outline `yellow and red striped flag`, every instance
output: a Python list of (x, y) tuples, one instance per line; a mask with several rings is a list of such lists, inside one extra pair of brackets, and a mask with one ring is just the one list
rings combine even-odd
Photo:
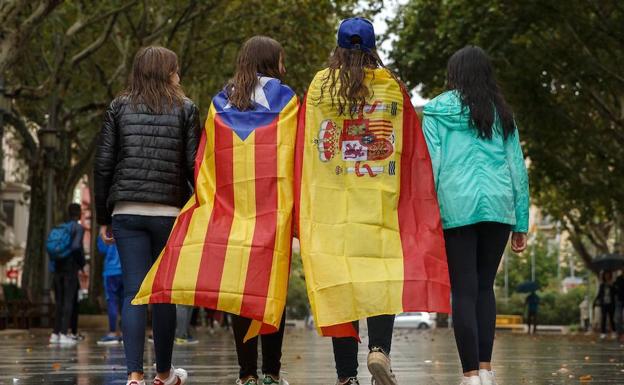
[(357, 336), (350, 322), (372, 316), (413, 311), (450, 312), (450, 287), (443, 235), (430, 158), (419, 120), (407, 94), (386, 69), (367, 70), (365, 81), (372, 91), (367, 104), (353, 114), (339, 115), (327, 89), (322, 92), (329, 70), (319, 72), (311, 84), (300, 112), (295, 165), (295, 212), (308, 293), (316, 324), (324, 336)]
[(285, 305), (290, 266), (292, 231), (294, 148), (296, 133), (298, 101), (293, 91), (276, 79), (261, 76), (253, 97), (255, 109), (241, 112), (231, 105), (224, 90), (215, 97), (211, 105), (196, 159), (195, 192), (180, 214), (164, 250), (145, 278), (132, 304), (171, 303), (205, 307), (240, 315), (253, 320), (247, 338), (276, 331), (280, 324)]

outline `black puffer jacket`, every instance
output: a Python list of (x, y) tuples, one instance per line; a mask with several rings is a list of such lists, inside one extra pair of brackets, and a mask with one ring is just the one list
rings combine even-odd
[(155, 203), (179, 207), (184, 206), (192, 191), (195, 158), (200, 134), (198, 109), (191, 100), (185, 99), (183, 106), (175, 107), (172, 112), (157, 114), (152, 112), (144, 105), (131, 106), (127, 97), (121, 96), (113, 100), (106, 112), (97, 147), (95, 161), (95, 192), (97, 220), (100, 225), (107, 225), (111, 223), (111, 214), (116, 202), (123, 201)]

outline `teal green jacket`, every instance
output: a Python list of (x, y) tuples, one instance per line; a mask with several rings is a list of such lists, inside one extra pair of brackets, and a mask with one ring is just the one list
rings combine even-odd
[(431, 156), (434, 175), (443, 224), (446, 229), (488, 221), (510, 224), (514, 232), (527, 232), (529, 219), (529, 196), (528, 177), (517, 130), (504, 141), (500, 122), (496, 120), (492, 140), (479, 138), (476, 129), (471, 127), (468, 108), (462, 109), (461, 100), (456, 91), (448, 91), (431, 100), (424, 108), (423, 129)]

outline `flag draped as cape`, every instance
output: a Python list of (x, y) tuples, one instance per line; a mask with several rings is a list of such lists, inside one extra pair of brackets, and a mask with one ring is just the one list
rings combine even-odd
[(450, 312), (450, 285), (441, 223), (430, 158), (419, 120), (407, 94), (385, 69), (368, 70), (365, 80), (373, 92), (369, 101), (358, 113), (339, 116), (325, 88), (321, 97), (321, 87), (329, 70), (320, 71), (313, 81), (300, 111), (295, 160), (295, 212), (308, 293), (316, 324), (324, 335), (339, 336), (355, 335), (350, 321), (382, 314), (396, 314), (409, 311)]
[(276, 331), (280, 324), (285, 305), (290, 265), (292, 230), (294, 148), (296, 132), (298, 101), (292, 90), (275, 79), (261, 76), (253, 96), (255, 109), (241, 112), (231, 105), (224, 91), (213, 98), (198, 151), (195, 170), (195, 194), (181, 211), (165, 248), (147, 275), (132, 304), (171, 303), (205, 307), (240, 315), (254, 320), (246, 337)]

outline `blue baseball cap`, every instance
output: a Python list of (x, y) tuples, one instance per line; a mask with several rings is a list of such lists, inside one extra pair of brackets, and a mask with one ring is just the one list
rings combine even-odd
[[(340, 24), (337, 34), (337, 43), (339, 47), (349, 49), (357, 49), (365, 51), (374, 50), (376, 46), (375, 34), (373, 25), (371, 21), (367, 19), (359, 17), (344, 19)], [(352, 43), (352, 38), (356, 36), (361, 39), (361, 43), (357, 44)]]

